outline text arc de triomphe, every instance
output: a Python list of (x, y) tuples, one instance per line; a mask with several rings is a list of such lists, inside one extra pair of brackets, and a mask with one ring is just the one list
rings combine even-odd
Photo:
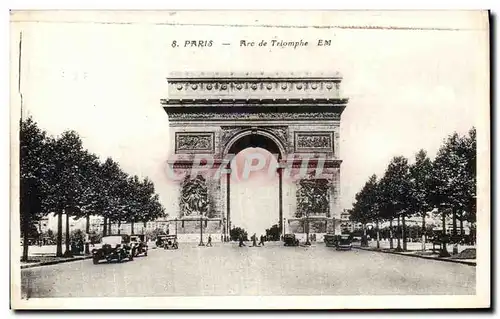
[[(340, 168), (339, 139), (341, 115), (349, 100), (341, 96), (340, 85), (343, 78), (336, 72), (330, 74), (294, 73), (185, 73), (171, 73), (167, 79), (168, 95), (161, 103), (169, 118), (171, 155), (167, 164), (176, 171), (188, 176), (177, 184), (177, 193), (170, 197), (175, 202), (176, 212), (169, 212), (169, 219), (176, 222), (175, 229), (180, 241), (199, 241), (200, 225), (205, 234), (227, 236), (231, 227), (231, 205), (229, 198), (231, 182), (228, 155), (233, 155), (247, 147), (263, 147), (278, 157), (279, 189), (279, 205), (276, 209), (276, 215), (283, 232), (301, 235), (306, 231), (306, 218), (310, 234), (320, 235), (329, 232), (340, 233)], [(317, 192), (326, 199), (325, 209), (304, 213), (303, 198), (303, 180), (321, 179), (325, 186)], [(203, 184), (206, 191), (207, 210), (201, 218), (195, 207), (200, 195), (188, 193), (198, 188), (193, 184)], [(305, 166), (309, 168), (309, 174), (321, 166), (321, 174), (315, 177), (307, 175), (285, 180), (283, 176), (287, 169), (294, 168), (295, 173)], [(203, 161), (205, 177), (192, 184), (193, 164), (199, 164), (200, 157)]]

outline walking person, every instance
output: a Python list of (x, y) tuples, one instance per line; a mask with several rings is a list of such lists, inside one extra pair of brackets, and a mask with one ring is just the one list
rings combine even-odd
[(259, 245), (265, 246), (264, 245), (264, 237), (262, 234), (260, 237), (260, 241)]
[(208, 239), (206, 247), (212, 247), (212, 239), (210, 234), (208, 237)]
[(255, 232), (252, 237), (252, 243), (253, 241), (252, 247), (257, 247), (256, 236)]
[(239, 239), (239, 247), (241, 247), (246, 246), (243, 241), (243, 236), (244, 235), (240, 234)]

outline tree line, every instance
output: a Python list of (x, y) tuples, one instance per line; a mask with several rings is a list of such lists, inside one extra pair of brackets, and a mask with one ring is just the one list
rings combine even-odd
[[(360, 191), (356, 195), (353, 207), (350, 211), (350, 220), (362, 223), (365, 229), (367, 223), (374, 223), (379, 236), (379, 223), (389, 221), (390, 239), (390, 247), (393, 248), (393, 221), (397, 219), (397, 235), (398, 249), (407, 250), (407, 236), (405, 232), (407, 217), (418, 216), (422, 218), (423, 239), (425, 244), (426, 217), (432, 212), (441, 218), (442, 225), (443, 239), (447, 240), (446, 233), (446, 218), (452, 216), (452, 239), (463, 235), (463, 222), (467, 221), (474, 225), (476, 221), (476, 131), (473, 127), (467, 134), (462, 136), (455, 132), (447, 137), (432, 161), (424, 150), (419, 150), (412, 165), (404, 156), (396, 156), (390, 162), (384, 174), (380, 179), (375, 175), (371, 176)], [(460, 222), (460, 236), (457, 232), (457, 221)], [(377, 248), (380, 248), (379, 237), (377, 235)], [(402, 249), (400, 241), (401, 237), (403, 242)]]
[[(20, 223), (23, 240), (23, 261), (28, 259), (29, 236), (36, 224), (42, 217), (52, 213), (57, 214), (57, 256), (63, 256), (62, 247), (62, 234), (63, 214), (66, 215), (66, 229), (69, 230), (69, 217), (86, 218), (86, 232), (89, 233), (89, 216), (102, 216), (104, 220), (103, 236), (109, 234), (111, 229), (111, 223), (127, 222), (132, 224), (132, 233), (134, 223), (154, 220), (165, 215), (165, 210), (155, 192), (154, 184), (147, 178), (141, 180), (137, 175), (131, 176), (124, 172), (112, 158), (108, 158), (103, 162), (94, 154), (83, 148), (82, 140), (76, 131), (65, 131), (59, 137), (49, 136), (46, 131), (42, 130), (33, 119), (30, 117), (20, 121)], [(65, 255), (70, 255), (69, 242), (70, 231), (66, 231), (65, 240)]]

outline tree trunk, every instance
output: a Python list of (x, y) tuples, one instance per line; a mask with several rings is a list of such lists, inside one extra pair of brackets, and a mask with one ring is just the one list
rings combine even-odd
[(389, 237), (390, 245), (390, 249), (391, 249), (395, 248), (393, 246), (393, 221), (391, 217), (391, 220), (389, 222)]
[(56, 251), (56, 255), (57, 257), (61, 257), (63, 256), (62, 247), (62, 211), (61, 209), (58, 213), (57, 211), (57, 233), (56, 244), (57, 246)]
[(85, 254), (90, 254), (89, 244), (90, 226), (90, 216), (91, 215), (87, 214), (86, 219), (86, 234), (85, 238), (86, 240), (84, 244), (85, 246)]
[(103, 219), (103, 237), (107, 235), (107, 219), (105, 216)]
[(112, 235), (112, 224), (111, 219), (108, 219), (108, 235)]
[(86, 226), (85, 231), (88, 235), (90, 231), (90, 217), (88, 214), (86, 217)]
[(442, 243), (441, 247), (442, 246), (439, 256), (442, 257), (449, 257), (450, 255), (447, 250), (447, 240), (445, 240), (446, 236), (446, 209), (442, 209), (442, 230), (443, 232)]
[(134, 221), (132, 221), (131, 224), (131, 235), (134, 235)]
[(65, 210), (66, 217), (65, 238), (65, 251), (64, 255), (68, 257), (72, 256), (72, 254), (70, 248), (70, 232), (69, 219), (69, 215), (70, 215), (68, 210)]
[(463, 218), (464, 212), (462, 211), (460, 219), (460, 235), (463, 236), (464, 236), (464, 229)]
[(121, 220), (119, 220), (118, 223), (118, 235), (122, 234), (121, 233)]
[(426, 247), (426, 214), (425, 212), (422, 216), (422, 251), (425, 251)]
[(21, 261), (28, 261), (29, 240), (29, 235), (28, 237), (29, 231), (29, 223), (27, 218), (24, 218), (22, 226), (23, 242), (23, 250), (22, 257)]
[(401, 238), (400, 230), (401, 232), (400, 221), (400, 217), (398, 214), (397, 221), (397, 230), (396, 234), (397, 242), (397, 248), (395, 248), (399, 251), (402, 250), (401, 245), (400, 236)]
[(453, 226), (452, 231), (452, 235), (455, 236), (457, 235), (457, 216), (456, 209), (453, 208), (452, 211), (452, 220)]
[(402, 217), (402, 232), (403, 250), (405, 251), (407, 250), (407, 246), (406, 229), (405, 218), (405, 214), (403, 214)]
[(379, 222), (380, 221), (376, 220), (377, 236), (377, 249), (380, 249), (380, 235), (379, 226)]

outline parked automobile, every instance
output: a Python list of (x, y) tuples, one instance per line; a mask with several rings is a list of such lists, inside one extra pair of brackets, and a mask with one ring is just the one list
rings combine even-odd
[(324, 241), (326, 246), (329, 247), (336, 247), (337, 237), (337, 235), (330, 233), (328, 233), (324, 235)]
[(177, 235), (166, 235), (164, 239), (163, 238), (164, 243), (163, 245), (164, 249), (178, 249)]
[(155, 242), (156, 246), (156, 247), (161, 248), (163, 248), (164, 247), (165, 239), (168, 235), (158, 235), (156, 238)]
[(148, 246), (145, 240), (145, 235), (140, 234), (142, 235), (131, 235), (130, 238), (130, 242), (131, 246), (135, 251), (135, 257), (141, 254), (142, 254), (147, 257), (148, 253)]
[(102, 244), (101, 248), (95, 249), (92, 250), (93, 262), (94, 264), (98, 264), (100, 260), (105, 260), (108, 262), (115, 260), (121, 262), (126, 259), (132, 261), (136, 250), (131, 247), (128, 235), (113, 235), (111, 236), (106, 236), (102, 238)]
[(336, 249), (339, 250), (351, 250), (352, 248), (352, 243), (351, 236), (349, 235), (344, 235), (346, 234), (342, 235), (338, 235), (336, 242)]
[(284, 246), (297, 246), (299, 245), (299, 241), (296, 237), (295, 234), (286, 234), (283, 236)]

